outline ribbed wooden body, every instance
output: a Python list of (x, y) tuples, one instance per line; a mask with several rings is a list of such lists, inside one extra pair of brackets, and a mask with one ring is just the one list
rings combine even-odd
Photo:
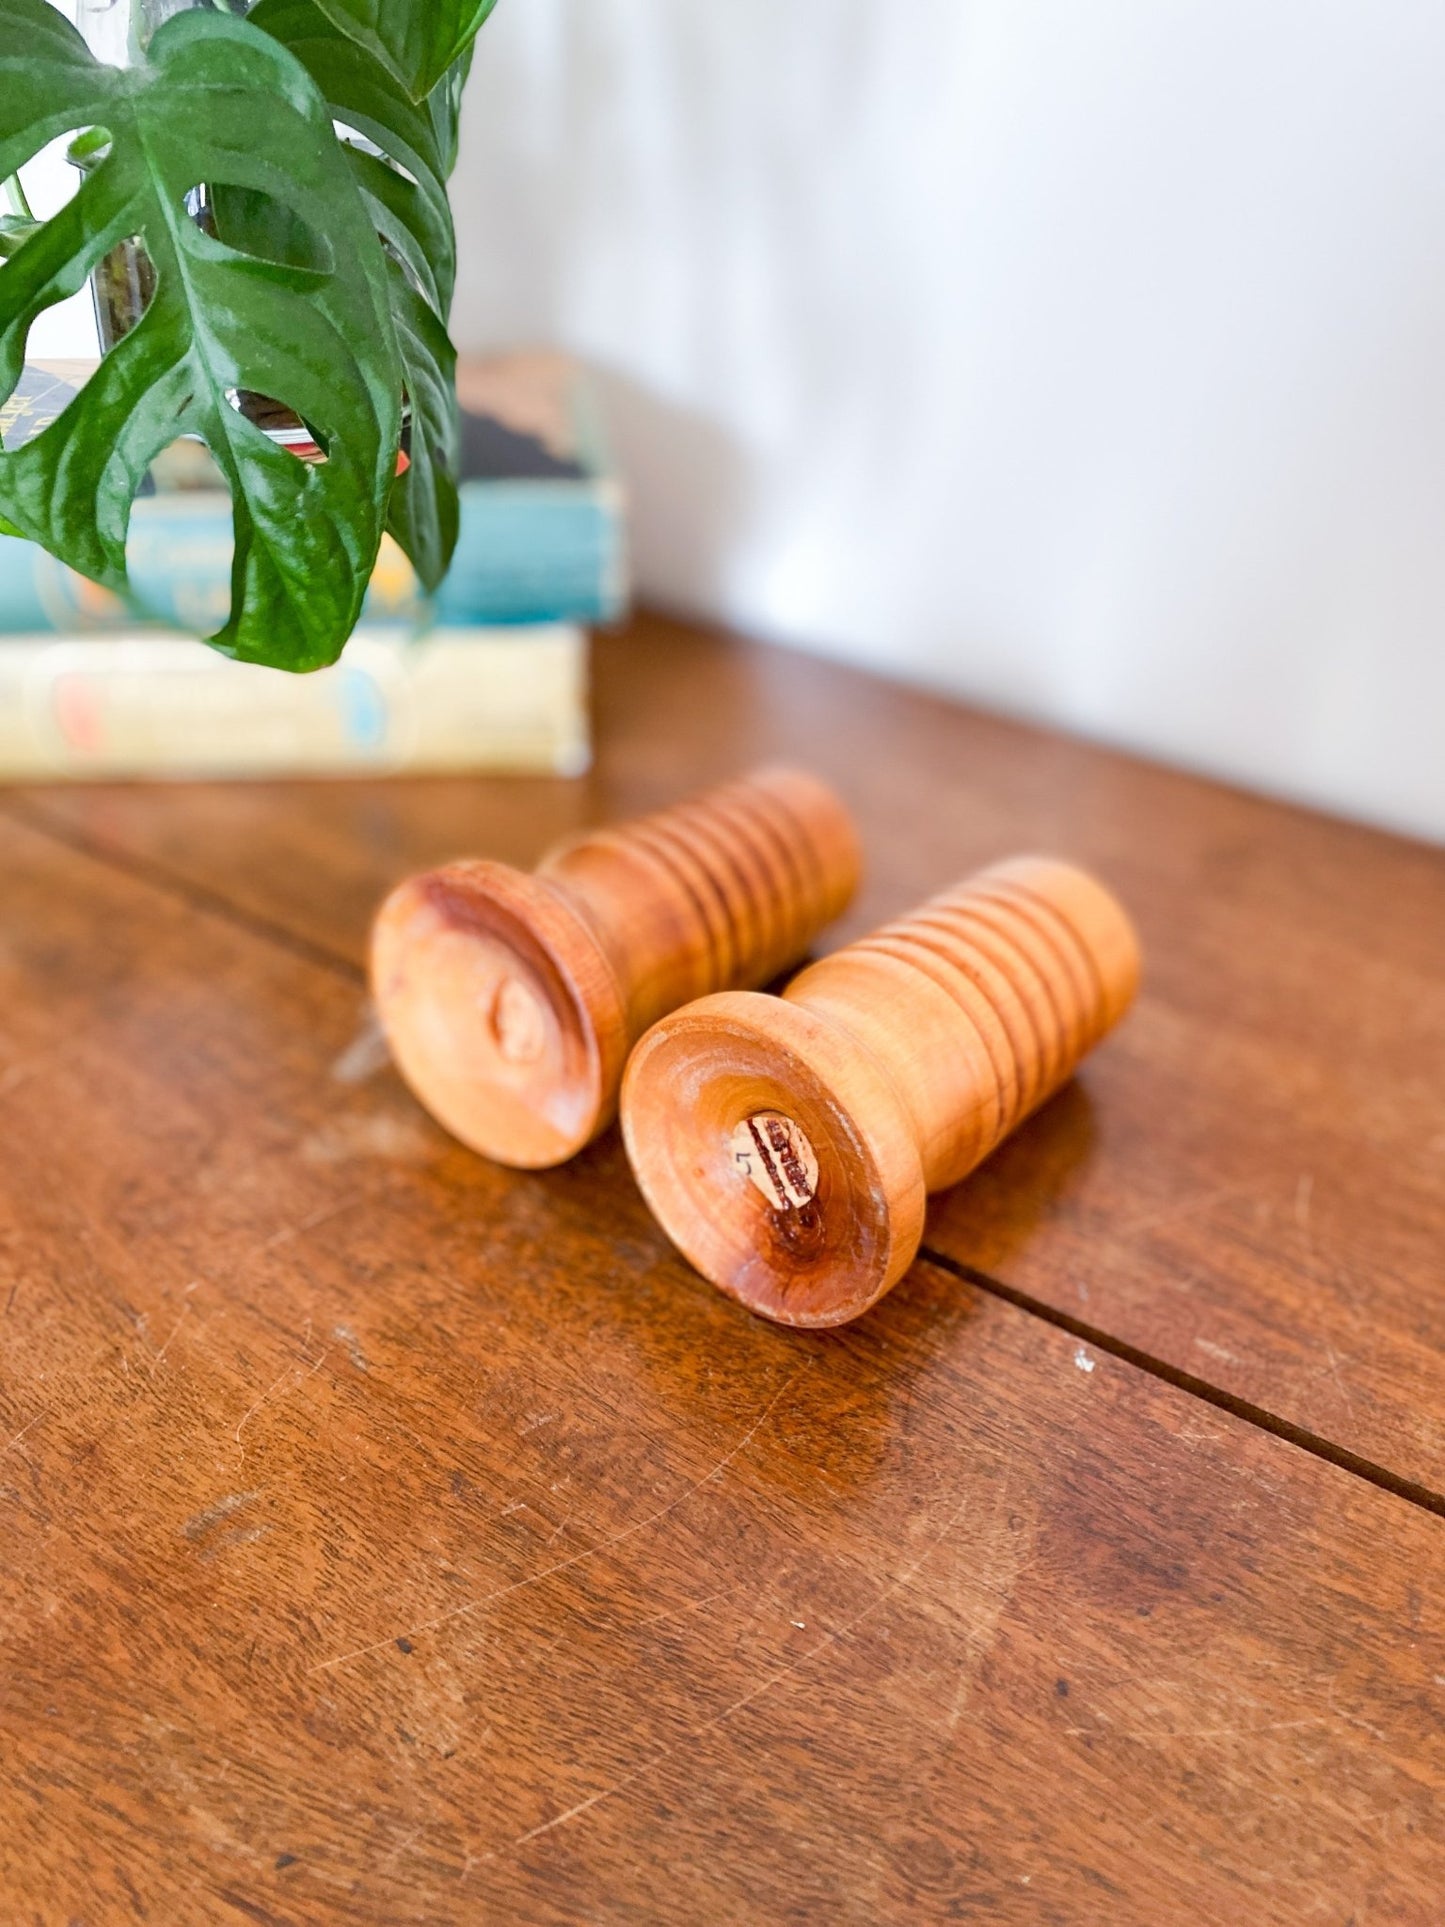
[(765, 983), (804, 954), (819, 930), (845, 907), (858, 883), (858, 845), (851, 821), (835, 793), (804, 771), (769, 767), (635, 822), (593, 831), (550, 852), (531, 876), (489, 860), (462, 861), (407, 880), (383, 904), (372, 937), (372, 981), (380, 1015), (397, 1063), (422, 1102), (465, 1143), (502, 1162), (533, 1168), (558, 1163), (581, 1148), (612, 1118), (627, 1051), (648, 1026), (679, 1005), (712, 992)]
[(649, 1032), (635, 1052), (623, 1089), (623, 1131), (640, 1184), (667, 1231), (704, 1274), (763, 1314), (795, 1325), (833, 1324), (857, 1316), (901, 1276), (918, 1248), (926, 1193), (958, 1182), (1060, 1085), (1126, 1010), (1138, 985), (1139, 957), (1134, 931), (1118, 902), (1089, 875), (1065, 863), (1026, 857), (992, 867), (900, 920), (805, 969), (779, 999), (717, 995), (678, 1011)]
[(583, 917), (603, 947), (626, 1000), (628, 1027), (634, 1039), (665, 1013), (708, 992), (765, 984), (805, 954), (816, 933), (845, 909), (857, 886), (859, 863), (856, 833), (840, 801), (818, 779), (793, 769), (764, 769), (648, 817), (591, 832), (548, 853), (535, 871)]

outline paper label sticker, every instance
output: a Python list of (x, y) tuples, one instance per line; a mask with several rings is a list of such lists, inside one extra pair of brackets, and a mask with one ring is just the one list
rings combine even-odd
[(811, 1202), (816, 1192), (819, 1172), (818, 1161), (806, 1136), (792, 1120), (774, 1112), (760, 1112), (740, 1122), (731, 1136), (730, 1145), (736, 1167), (775, 1209), (801, 1208)]

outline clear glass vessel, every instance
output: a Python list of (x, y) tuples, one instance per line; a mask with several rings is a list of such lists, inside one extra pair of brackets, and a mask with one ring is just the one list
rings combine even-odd
[(138, 58), (156, 29), (171, 16), (198, 7), (244, 16), (254, 0), (78, 0), (77, 24), (88, 45), (97, 57), (114, 66), (128, 66)]

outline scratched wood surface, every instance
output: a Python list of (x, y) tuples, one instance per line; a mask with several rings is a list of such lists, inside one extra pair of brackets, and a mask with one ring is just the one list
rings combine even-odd
[(559, 1173), (508, 1174), (466, 1154), (423, 1118), (371, 1046), (355, 978), (30, 828), (0, 820), (0, 1531), (0, 1891), (15, 1922), (939, 1921), (1102, 1923), (1438, 1920), (1445, 1739), (1445, 1526), (1431, 1513), (925, 1263), (867, 1320), (838, 1334), (798, 1335), (756, 1321), (691, 1276), (647, 1220), (610, 1137)]
[(987, 860), (1032, 846), (1094, 864), (1135, 912), (1146, 945), (1146, 989), (1134, 1016), (1070, 1089), (968, 1183), (934, 1203), (926, 1245), (1286, 1426), (1355, 1455), (1445, 1505), (1445, 967), (1445, 854), (962, 709), (785, 651), (748, 647), (682, 623), (647, 617), (598, 646), (599, 765), (585, 783), (431, 783), (34, 791), (9, 806), (159, 870), (323, 951), (359, 963), (371, 913), (383, 890), (405, 872), (466, 851), (530, 864), (549, 841), (586, 823), (655, 806), (764, 755), (795, 755), (831, 777), (858, 810), (870, 870), (865, 890), (835, 939), (856, 935)]

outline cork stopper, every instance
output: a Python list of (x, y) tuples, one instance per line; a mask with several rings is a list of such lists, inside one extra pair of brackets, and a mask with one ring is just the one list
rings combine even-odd
[(377, 917), (372, 940), (372, 988), (396, 1063), (418, 1098), (459, 1139), (492, 1159), (528, 1169), (553, 1165), (576, 1153), (613, 1118), (626, 1053), (649, 1025), (681, 1004), (711, 992), (766, 982), (804, 954), (816, 933), (845, 907), (857, 884), (858, 850), (851, 822), (835, 794), (800, 770), (765, 769), (635, 823), (593, 831), (550, 852), (532, 876), (488, 860), (459, 862), (406, 880), (387, 898)]
[(1114, 898), (1086, 873), (1061, 863), (1031, 857), (992, 867), (902, 919), (802, 971), (780, 999), (733, 993), (708, 997), (659, 1022), (635, 1049), (624, 1080), (621, 1114), (628, 1153), (644, 1194), (669, 1236), (703, 1275), (763, 1316), (797, 1326), (831, 1326), (860, 1315), (899, 1279), (918, 1250), (927, 1193), (959, 1181), (1053, 1093), (1127, 1009), (1137, 987), (1140, 957), (1131, 924)]

